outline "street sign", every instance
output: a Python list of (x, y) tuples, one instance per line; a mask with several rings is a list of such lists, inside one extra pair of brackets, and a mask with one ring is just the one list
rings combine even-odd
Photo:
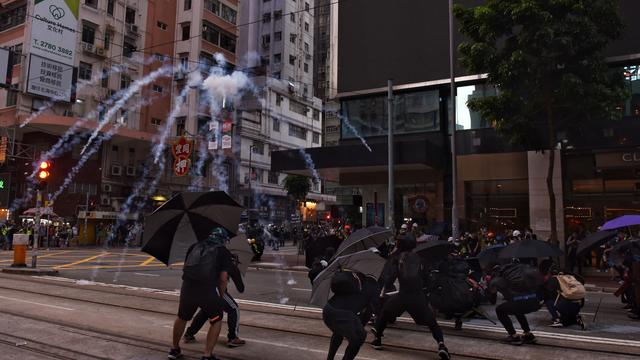
[(190, 166), (190, 159), (186, 158), (176, 158), (173, 165), (174, 173), (177, 176), (184, 176), (188, 173)]

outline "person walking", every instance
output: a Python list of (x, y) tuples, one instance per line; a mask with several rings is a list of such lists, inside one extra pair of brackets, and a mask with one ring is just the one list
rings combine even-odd
[(400, 237), (397, 244), (397, 257), (393, 257), (393, 265), (391, 269), (399, 283), (399, 291), (388, 298), (383, 305), (381, 313), (376, 319), (375, 325), (372, 331), (375, 337), (371, 345), (375, 350), (383, 350), (382, 339), (384, 331), (389, 323), (393, 321), (403, 313), (407, 311), (416, 324), (429, 327), (433, 337), (438, 345), (438, 353), (441, 359), (445, 360), (450, 359), (450, 355), (444, 343), (443, 333), (435, 318), (424, 291), (424, 274), (422, 262), (419, 256), (411, 251), (416, 247), (416, 239), (409, 235)]
[(224, 301), (221, 294), (226, 294), (228, 282), (228, 273), (231, 266), (232, 255), (223, 245), (228, 238), (224, 229), (220, 228), (215, 228), (207, 240), (196, 243), (188, 249), (184, 264), (182, 277), (183, 281), (180, 293), (179, 305), (177, 317), (174, 322), (172, 336), (172, 346), (168, 355), (168, 359), (177, 359), (183, 356), (179, 344), (185, 330), (186, 325), (200, 307), (210, 323), (202, 360), (217, 360), (213, 352), (220, 333), (223, 315)]
[(578, 269), (578, 273), (581, 274), (582, 272), (582, 266), (578, 259), (577, 254), (577, 250), (580, 244), (580, 239), (578, 233), (574, 231), (569, 237), (566, 242), (567, 258), (567, 266), (566, 271), (573, 274), (577, 264)]

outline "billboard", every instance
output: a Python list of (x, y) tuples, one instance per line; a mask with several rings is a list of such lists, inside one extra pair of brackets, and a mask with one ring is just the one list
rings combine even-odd
[(27, 76), (27, 92), (31, 94), (52, 98), (56, 100), (70, 102), (74, 94), (73, 88), (75, 76), (75, 68), (71, 65), (60, 63), (31, 53), (29, 61), (29, 70)]
[(79, 4), (80, 0), (35, 0), (33, 11), (33, 15), (34, 19), (31, 24), (31, 39), (29, 53), (37, 55), (64, 64), (73, 66), (75, 63), (77, 31), (79, 8)]

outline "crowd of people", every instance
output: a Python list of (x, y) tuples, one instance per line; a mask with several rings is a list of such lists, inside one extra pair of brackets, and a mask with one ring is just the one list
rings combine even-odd
[[(73, 236), (77, 236), (77, 227), (65, 224), (60, 224), (56, 226), (51, 225), (47, 226), (45, 225), (38, 227), (38, 245), (49, 247), (68, 247)], [(35, 222), (24, 220), (18, 224), (10, 220), (0, 225), (0, 249), (8, 250), (12, 250), (12, 240), (14, 234), (25, 234), (29, 235), (29, 243), (33, 246), (34, 237), (36, 230), (34, 223)]]

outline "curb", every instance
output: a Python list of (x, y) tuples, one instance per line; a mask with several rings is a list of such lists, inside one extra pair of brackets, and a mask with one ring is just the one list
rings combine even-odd
[(609, 293), (614, 294), (617, 290), (617, 288), (596, 286), (596, 285), (591, 284), (585, 284), (585, 290), (588, 292), (598, 292)]
[(271, 270), (282, 270), (298, 272), (307, 272), (310, 270), (305, 266), (288, 266), (277, 264), (264, 264), (259, 263), (255, 264), (250, 264), (249, 267), (258, 270), (262, 269)]
[(52, 269), (39, 268), (17, 267), (9, 267), (7, 268), (2, 268), (3, 273), (23, 275), (58, 275), (58, 270)]

